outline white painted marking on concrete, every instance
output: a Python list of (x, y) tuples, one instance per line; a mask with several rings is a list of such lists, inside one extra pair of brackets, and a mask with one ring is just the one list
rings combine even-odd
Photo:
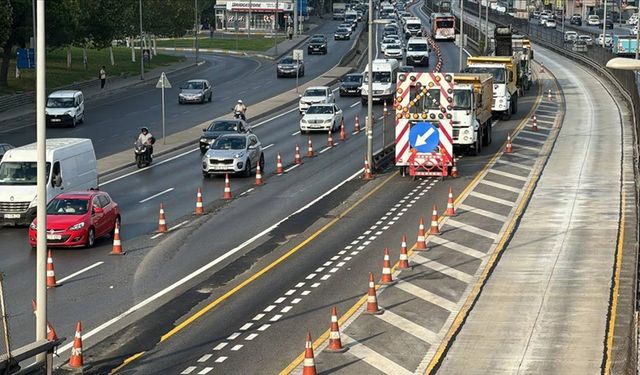
[(256, 337), (259, 335), (255, 333), (253, 333), (249, 335), (244, 339), (247, 341), (251, 341)]
[(275, 322), (279, 320), (282, 316), (282, 314), (277, 314), (273, 316), (270, 320), (271, 322)]
[(519, 133), (524, 134), (526, 134), (531, 135), (543, 137), (546, 139), (547, 135), (548, 134), (533, 131), (524, 129)]
[(314, 271), (314, 272), (319, 273), (323, 272), (326, 267), (319, 267), (315, 270)]
[(296, 291), (296, 289), (290, 289), (292, 290), (288, 290), (285, 294), (287, 296), (289, 296), (295, 293)]
[[(340, 256), (336, 256), (332, 257), (330, 261), (325, 262), (323, 265), (325, 267), (330, 266), (333, 262), (333, 261), (338, 259), (339, 257)], [(321, 272), (320, 270), (319, 272)]]
[[(200, 151), (199, 147), (179, 154), (172, 157), (153, 164), (147, 167), (130, 172), (118, 177), (100, 183), (100, 187), (104, 187), (104, 186), (136, 174), (140, 173), (149, 169), (154, 168), (177, 159), (184, 156), (197, 151)], [(59, 349), (61, 350), (65, 347), (73, 343), (70, 343)], [(63, 350), (68, 350), (67, 348)], [(83, 336), (86, 337), (86, 335)]]
[(301, 134), (301, 131), (299, 130), (295, 132), (290, 135), (295, 136)]
[(163, 235), (165, 233), (158, 233), (150, 237), (151, 240), (155, 239)]
[(503, 184), (496, 182), (484, 179), (479, 183), (499, 189), (508, 191), (513, 192), (519, 194), (522, 189)]
[(300, 166), (302, 164), (295, 164), (286, 169), (283, 171), (286, 173)]
[(315, 283), (311, 285), (312, 288), (316, 288), (320, 286), (322, 284), (318, 283)]
[(422, 265), (440, 273), (444, 274), (451, 277), (461, 281), (465, 283), (469, 283), (473, 282), (473, 276), (430, 259), (424, 257), (418, 254), (414, 253), (413, 256), (413, 261), (418, 264)]
[(507, 206), (512, 207), (516, 204), (513, 202), (498, 198), (478, 192), (473, 191), (468, 194), (471, 196), (490, 201), (496, 203), (502, 204)]
[(346, 264), (343, 260), (341, 263), (340, 261), (337, 265), (336, 263), (336, 267), (341, 267), (345, 265)]
[(413, 375), (413, 373), (397, 363), (396, 363), (354, 339), (343, 333), (341, 333), (341, 339), (344, 345), (349, 347), (349, 355), (353, 355), (378, 370), (382, 373), (398, 375)]
[[(516, 142), (517, 139), (512, 142), (513, 146), (516, 150), (518, 149), (522, 149), (527, 150), (538, 152), (540, 151), (540, 148), (536, 147), (527, 146)], [(517, 154), (515, 155), (518, 156), (516, 151), (513, 151)]]
[(464, 204), (461, 204), (457, 207), (462, 210), (490, 218), (496, 220), (504, 222), (508, 220), (506, 216), (495, 213), (490, 211), (484, 210), (479, 208)]
[(237, 351), (241, 349), (244, 345), (240, 344), (234, 346), (229, 350), (233, 351)]
[(436, 236), (430, 236), (427, 242), (432, 242), (441, 246), (443, 246), (474, 258), (480, 259), (486, 255), (486, 254), (481, 251), (479, 251), (452, 241), (446, 240), (444, 238)]
[(359, 104), (360, 104), (360, 101), (359, 101), (357, 102), (356, 102), (351, 105), (350, 104), (350, 108), (353, 108)]
[(276, 306), (274, 305), (270, 305), (263, 310), (265, 312), (269, 312), (273, 310)]
[(518, 154), (509, 154), (508, 158), (519, 158), (536, 161), (538, 158), (537, 156), (524, 154), (516, 153)]
[(262, 148), (263, 151), (268, 149), (276, 145), (272, 143), (273, 144), (270, 144)]
[(264, 313), (260, 313), (256, 315), (252, 320), (256, 321), (262, 319), (265, 315)]
[(296, 284), (295, 287), (296, 288), (300, 288), (305, 285), (305, 282), (300, 282)]
[(213, 367), (205, 367), (205, 368), (201, 370), (201, 371), (196, 374), (200, 375), (204, 375), (207, 374), (213, 370)]
[(274, 120), (275, 120), (288, 114), (298, 110), (298, 107), (294, 107), (294, 108), (272, 117), (264, 120), (256, 124), (252, 124), (251, 127), (252, 129), (263, 125)]
[(331, 147), (326, 147), (319, 152), (321, 154), (333, 148)]
[(440, 296), (429, 291), (419, 287), (406, 281), (401, 280), (395, 285), (400, 289), (421, 299), (450, 311), (454, 311), (456, 308), (456, 303), (450, 301)]
[(197, 368), (194, 366), (190, 366), (188, 367), (180, 373), (183, 375), (185, 375), (189, 374), (195, 370)]
[(286, 313), (292, 309), (294, 307), (292, 306), (285, 306), (281, 311), (282, 313)]
[(326, 274), (322, 276), (321, 279), (322, 281), (323, 279), (323, 281), (328, 279), (332, 276), (330, 274)]
[(270, 324), (266, 324), (262, 325), (259, 329), (258, 327), (258, 331), (263, 331), (267, 330), (270, 326)]
[[(219, 344), (215, 347), (212, 349), (216, 351), (221, 350), (229, 344), (225, 342)], [(234, 336), (233, 338), (234, 340), (237, 336), (237, 335), (235, 336), (234, 337), (235, 333), (231, 336)]]
[(58, 283), (62, 283), (71, 279), (83, 273), (101, 265), (104, 263), (102, 260), (91, 265), (73, 273), (65, 277), (58, 280)]
[(300, 298), (296, 298), (292, 300), (291, 303), (294, 304), (298, 304), (302, 299)]
[(523, 140), (534, 143), (540, 144), (542, 145), (546, 143), (546, 140), (541, 140), (523, 136), (524, 135), (520, 135), (516, 138), (519, 140)]
[(144, 203), (146, 202), (162, 195), (170, 192), (174, 190), (174, 188), (168, 188), (168, 189), (153, 195), (147, 198), (140, 200), (139, 203)]
[(196, 361), (201, 363), (204, 362), (205, 362), (214, 355), (211, 354), (206, 354), (204, 355)]
[(314, 279), (313, 278), (317, 275), (314, 273), (309, 274), (306, 278), (308, 280)]
[(228, 357), (224, 356), (222, 356), (218, 358), (214, 361), (217, 363), (221, 363), (225, 361)]
[(490, 173), (517, 180), (522, 181), (527, 181), (529, 177), (524, 177), (519, 175), (494, 169), (490, 169), (489, 168), (488, 173)]
[(440, 341), (440, 340), (437, 334), (431, 331), (426, 328), (388, 310), (385, 310), (383, 314), (374, 316), (419, 339), (430, 344), (434, 344)]
[(312, 291), (306, 290), (302, 292), (301, 293), (302, 296), (306, 296), (306, 295), (310, 294), (310, 292)]
[(245, 331), (249, 329), (252, 325), (253, 327), (253, 323), (247, 323), (243, 325), (240, 329), (241, 331)]
[(277, 304), (278, 304), (286, 300), (286, 297), (281, 297), (277, 299), (273, 302)]
[(465, 231), (472, 233), (494, 240), (497, 238), (497, 233), (494, 233), (475, 226), (460, 222), (456, 220), (450, 218), (446, 223), (446, 224)]
[(334, 273), (338, 271), (340, 269), (336, 267), (334, 268), (333, 268), (328, 272), (333, 273)]

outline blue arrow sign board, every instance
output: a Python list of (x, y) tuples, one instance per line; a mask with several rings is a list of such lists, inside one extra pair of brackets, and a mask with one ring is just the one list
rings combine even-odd
[(434, 151), (437, 149), (439, 142), (439, 131), (431, 122), (418, 122), (411, 127), (409, 134), (409, 138), (410, 146), (415, 149), (420, 153), (429, 153)]
[(17, 69), (30, 69), (35, 68), (35, 53), (33, 48), (18, 48), (16, 52), (17, 58), (16, 56)]

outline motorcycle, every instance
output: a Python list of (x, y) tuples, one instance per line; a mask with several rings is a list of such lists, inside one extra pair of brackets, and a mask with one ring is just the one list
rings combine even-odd
[(152, 161), (151, 146), (147, 145), (143, 143), (136, 139), (134, 146), (134, 151), (136, 162), (137, 167), (140, 168), (146, 167), (150, 165)]
[(241, 119), (245, 121), (246, 121), (246, 119), (245, 115), (242, 111), (238, 111), (234, 109), (233, 108), (234, 114), (234, 118), (237, 119)]

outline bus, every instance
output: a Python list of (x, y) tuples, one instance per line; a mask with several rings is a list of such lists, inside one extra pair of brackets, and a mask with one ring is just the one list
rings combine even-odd
[(455, 18), (452, 14), (448, 13), (433, 13), (431, 16), (431, 34), (434, 39), (439, 40), (455, 40)]

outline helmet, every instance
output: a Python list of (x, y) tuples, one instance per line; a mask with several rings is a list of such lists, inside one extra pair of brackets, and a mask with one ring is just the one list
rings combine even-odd
[(142, 127), (141, 130), (141, 132), (149, 132), (149, 129), (146, 127)]
[(243, 103), (242, 100), (239, 99), (237, 102), (238, 104), (242, 104)]

